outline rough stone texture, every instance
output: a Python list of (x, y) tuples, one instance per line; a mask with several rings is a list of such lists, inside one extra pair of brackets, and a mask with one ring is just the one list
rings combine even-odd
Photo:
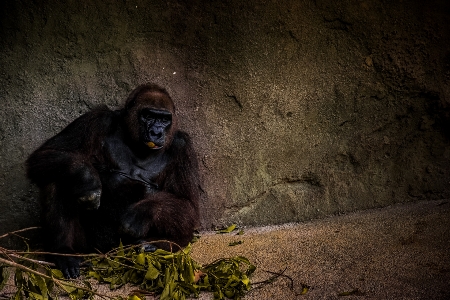
[(24, 161), (34, 149), (78, 116), (98, 104), (118, 107), (134, 87), (143, 82), (153, 81), (167, 87), (176, 102), (183, 128), (191, 133), (198, 151), (203, 183), (202, 222), (204, 229), (231, 222), (247, 224), (275, 224), (309, 219), (330, 214), (387, 205), (391, 203), (450, 197), (450, 3), (445, 0), (419, 1), (327, 1), (323, 0), (253, 1), (111, 1), (3, 0), (0, 5), (0, 166), (0, 232), (37, 224), (39, 214), (36, 190), (25, 180)]

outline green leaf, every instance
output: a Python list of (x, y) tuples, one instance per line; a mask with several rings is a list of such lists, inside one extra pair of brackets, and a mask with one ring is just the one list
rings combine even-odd
[(14, 279), (15, 284), (19, 289), (23, 287), (24, 286), (26, 282), (24, 278), (23, 277), (22, 271), (20, 269), (16, 269)]
[[(213, 293), (215, 299), (223, 299), (227, 298), (240, 299), (250, 288), (250, 275), (257, 269), (247, 258), (240, 256), (221, 259), (202, 267), (190, 257), (191, 245), (175, 253), (159, 249), (152, 253), (141, 253), (137, 247), (130, 247), (124, 248), (121, 243), (117, 249), (89, 260), (91, 263), (87, 271), (83, 271), (83, 275), (103, 283), (108, 283), (112, 289), (120, 287), (127, 283), (139, 285), (139, 289), (154, 293), (162, 300), (169, 299), (182, 300), (193, 297), (199, 297), (200, 291), (208, 291)], [(72, 300), (93, 299), (93, 292), (85, 291), (61, 279), (62, 286), (55, 285), (52, 279), (46, 279), (36, 274), (16, 269), (14, 279), (18, 291), (11, 299), (36, 299), (51, 300), (58, 292), (53, 293), (52, 288), (57, 287), (67, 294)], [(58, 270), (46, 268), (46, 274), (54, 278), (63, 279), (62, 273)], [(0, 283), (7, 280), (4, 266), (0, 266)], [(88, 290), (92, 290), (92, 285), (87, 281), (78, 282)], [(223, 230), (223, 233), (231, 232), (237, 228), (235, 224)], [(128, 299), (145, 298), (138, 294), (128, 296)], [(38, 265), (24, 262), (27, 267), (37, 269)], [(197, 272), (201, 272), (201, 277), (197, 277)], [(127, 298), (118, 296), (116, 300)]]
[(62, 282), (60, 287), (69, 294), (70, 294), (75, 291), (77, 290), (77, 288), (70, 285), (68, 285), (63, 283)]
[(189, 261), (186, 263), (187, 267), (185, 270), (185, 274), (184, 277), (186, 282), (193, 284), (195, 280), (194, 268), (193, 267), (192, 261)]
[(200, 235), (194, 235), (192, 241), (191, 239), (191, 243), (194, 243), (198, 241), (201, 237)]
[(309, 290), (309, 286), (303, 285), (302, 284), (302, 289), (300, 293), (300, 295), (305, 295)]
[(254, 273), (255, 269), (256, 271), (256, 266), (252, 265), (250, 265), (245, 273), (246, 273), (247, 276), (249, 276)]
[(51, 269), (51, 276), (56, 277), (58, 279), (63, 279), (64, 277), (63, 273), (58, 269)]
[(13, 298), (15, 300), (21, 300), (23, 299), (22, 288), (19, 288), (16, 292)]
[(124, 251), (123, 246), (121, 239), (120, 241), (117, 253), (116, 255), (119, 256), (125, 256), (125, 255)]
[(87, 273), (87, 277), (90, 278), (94, 278), (99, 281), (101, 282), (104, 281), (104, 280), (101, 275), (94, 271), (90, 271)]
[(230, 290), (225, 290), (224, 293), (226, 297), (231, 299), (232, 298), (234, 297), (235, 293), (236, 292), (232, 289)]
[(115, 260), (108, 260), (108, 262), (111, 268), (111, 273), (112, 271), (112, 269), (116, 269), (121, 267), (119, 263), (117, 262), (117, 258), (116, 256)]
[(47, 285), (43, 277), (39, 276), (36, 276), (35, 281), (36, 279), (36, 283), (39, 288), (41, 295), (45, 296), (47, 299), (48, 291)]
[(143, 253), (141, 253), (137, 255), (136, 258), (136, 263), (141, 265), (145, 265), (145, 254)]
[(245, 257), (241, 256), (235, 256), (237, 257), (233, 258), (234, 260), (239, 262), (243, 262), (249, 265), (251, 265), (250, 261)]
[(217, 233), (221, 234), (224, 233), (229, 233), (236, 229), (236, 224), (234, 224), (230, 225), (228, 228), (222, 229), (217, 231)]
[(148, 267), (147, 271), (145, 275), (145, 279), (150, 280), (155, 280), (160, 274), (160, 272), (150, 263)]
[(171, 299), (170, 296), (170, 284), (166, 284), (163, 291), (162, 292), (160, 298), (160, 300)]
[(243, 241), (234, 241), (236, 242), (231, 242), (230, 241), (229, 246), (234, 246), (239, 245), (243, 243)]
[(69, 294), (69, 297), (73, 300), (80, 300), (85, 298), (85, 294), (83, 290), (79, 289), (76, 289), (75, 291)]
[(192, 245), (190, 242), (185, 248), (180, 251), (181, 252), (187, 255), (189, 255), (191, 253), (192, 249)]
[(44, 300), (48, 298), (41, 295), (42, 294), (30, 292), (28, 296), (29, 299)]
[(152, 253), (149, 253), (156, 256), (158, 256), (171, 255), (172, 253), (173, 252), (166, 251), (162, 249), (158, 249)]
[(358, 294), (361, 292), (357, 289), (355, 289), (351, 291), (342, 292), (337, 295), (339, 296), (348, 296)]
[(122, 281), (124, 285), (125, 284), (128, 282), (132, 283), (133, 284), (141, 284), (143, 281), (143, 276), (142, 278), (143, 272), (138, 271), (136, 270), (132, 270), (130, 273), (129, 280), (127, 281)]
[(85, 280), (83, 280), (83, 283), (87, 289), (92, 290), (93, 289), (91, 283), (89, 281)]
[(248, 277), (245, 275), (243, 275), (241, 281), (245, 286), (249, 285), (250, 281)]
[(214, 288), (215, 292), (214, 290), (213, 296), (214, 294), (214, 299), (220, 299), (218, 300), (224, 299), (224, 296), (220, 287), (221, 286), (215, 285)]

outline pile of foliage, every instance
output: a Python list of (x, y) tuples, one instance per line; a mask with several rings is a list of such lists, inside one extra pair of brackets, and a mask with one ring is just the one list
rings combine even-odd
[[(49, 263), (37, 260), (38, 256), (44, 253), (26, 251), (22, 252), (14, 251), (0, 247), (0, 292), (9, 285), (11, 274), (14, 278), (13, 290), (11, 299), (57, 299), (58, 295), (65, 294), (72, 299), (92, 299), (95, 295), (105, 299), (128, 299), (132, 300), (145, 299), (145, 295), (159, 295), (159, 299), (185, 299), (191, 296), (198, 297), (200, 292), (205, 291), (212, 292), (215, 299), (239, 299), (251, 288), (249, 278), (256, 268), (247, 258), (238, 256), (233, 258), (221, 259), (202, 267), (190, 257), (190, 246), (176, 252), (170, 252), (159, 249), (154, 252), (144, 252), (141, 246), (124, 247), (121, 245), (116, 249), (105, 254), (95, 254), (82, 256), (86, 259), (84, 263), (87, 267), (82, 269), (82, 280), (65, 280), (61, 272), (51, 267)], [(128, 283), (139, 287), (127, 296), (109, 296), (97, 292), (91, 285), (91, 281), (108, 284), (112, 290), (119, 288)]]

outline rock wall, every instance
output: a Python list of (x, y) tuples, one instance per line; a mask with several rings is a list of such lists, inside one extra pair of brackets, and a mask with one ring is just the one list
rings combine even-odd
[(191, 134), (198, 151), (203, 185), (202, 222), (204, 228), (235, 222), (252, 225), (291, 222), (359, 209), (384, 206), (397, 202), (450, 197), (450, 17), (450, 3), (445, 0), (418, 1), (314, 0), (262, 1), (215, 0), (177, 1), (114, 0), (68, 1), (44, 0), (3, 0), (0, 5), (0, 167), (0, 233), (37, 224), (39, 212), (36, 189), (26, 181), (23, 162), (32, 151), (78, 116), (100, 103), (117, 108), (134, 87), (141, 83), (151, 81), (165, 86), (176, 102), (182, 128)]

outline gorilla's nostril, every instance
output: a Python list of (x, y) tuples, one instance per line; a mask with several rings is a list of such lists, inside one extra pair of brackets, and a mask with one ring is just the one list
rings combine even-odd
[(159, 138), (161, 137), (163, 133), (162, 130), (151, 130), (150, 133), (151, 136)]

